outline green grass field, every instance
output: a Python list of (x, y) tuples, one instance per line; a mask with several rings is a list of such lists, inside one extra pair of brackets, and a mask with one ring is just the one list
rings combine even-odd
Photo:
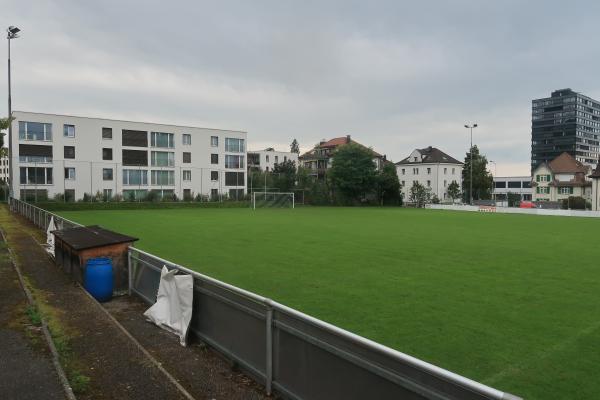
[(399, 209), (359, 208), (298, 208), (290, 209), (202, 209), (60, 212), (66, 217), (84, 224), (97, 224), (139, 237), (138, 247), (206, 274), (268, 297), (386, 345), (489, 385), (531, 399), (596, 399), (600, 390), (600, 254), (597, 242), (600, 220), (593, 219)]

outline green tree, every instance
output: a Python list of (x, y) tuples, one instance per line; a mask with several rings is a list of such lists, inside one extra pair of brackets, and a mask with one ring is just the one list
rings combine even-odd
[(448, 196), (452, 199), (452, 203), (454, 203), (455, 199), (459, 198), (461, 195), (460, 187), (458, 183), (456, 181), (452, 181), (448, 186), (447, 191)]
[(298, 141), (294, 138), (290, 146), (290, 151), (293, 153), (299, 154), (300, 152), (299, 145)]
[(362, 199), (375, 188), (377, 171), (373, 160), (374, 156), (372, 150), (356, 144), (350, 143), (338, 147), (333, 156), (332, 166), (328, 172), (328, 176), (334, 188), (335, 192), (340, 194), (348, 201), (359, 201)]
[(394, 164), (386, 162), (381, 170), (377, 174), (376, 186), (377, 196), (380, 204), (382, 205), (386, 204), (395, 205), (401, 204), (401, 186), (398, 177), (396, 168)]
[(471, 151), (473, 155), (473, 200), (480, 200), (491, 199), (491, 194), (493, 183), (493, 176), (488, 172), (487, 165), (488, 162), (486, 157), (480, 153), (478, 148), (475, 144), (466, 155), (462, 173), (463, 181), (463, 193), (468, 203), (470, 196), (470, 187)]
[(431, 200), (431, 189), (424, 186), (417, 181), (416, 180), (410, 188), (409, 197), (409, 201), (413, 203), (420, 208), (422, 207)]
[(516, 193), (508, 192), (507, 197), (507, 203), (508, 207), (518, 207), (520, 204), (521, 198), (520, 194)]
[(285, 161), (277, 164), (273, 169), (274, 183), (278, 191), (284, 192), (288, 192), (294, 188), (296, 180), (296, 166), (294, 161), (290, 160)]

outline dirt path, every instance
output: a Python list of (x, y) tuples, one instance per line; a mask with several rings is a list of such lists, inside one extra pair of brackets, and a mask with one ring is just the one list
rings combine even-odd
[(35, 313), (29, 306), (24, 292), (19, 282), (17, 274), (9, 257), (7, 246), (0, 236), (0, 369), (0, 387), (2, 391), (2, 398), (11, 399), (48, 399), (52, 400), (65, 399), (65, 393), (53, 364), (49, 350)]

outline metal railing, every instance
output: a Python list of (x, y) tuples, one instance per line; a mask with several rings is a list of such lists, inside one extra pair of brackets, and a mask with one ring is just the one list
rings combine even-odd
[(13, 198), (9, 198), (9, 207), (10, 211), (20, 214), (32, 222), (36, 226), (45, 231), (46, 231), (52, 217), (54, 217), (54, 222), (57, 230), (66, 229), (83, 226), (46, 210), (45, 210), (26, 202)]
[(381, 399), (477, 399), (514, 400), (519, 398), (456, 374), (392, 349), (295, 310), (279, 303), (199, 273), (131, 246), (129, 252), (129, 291), (138, 295), (150, 305), (156, 301), (162, 266), (192, 275), (194, 279), (193, 314), (190, 329), (193, 334), (237, 363), (264, 385), (269, 394), (274, 390), (290, 399), (327, 399), (331, 398), (358, 399), (374, 398)]
[[(133, 247), (128, 248), (129, 293), (138, 295), (149, 304), (155, 303), (162, 266), (194, 276), (193, 314), (190, 327), (191, 333), (237, 363), (257, 380), (265, 385), (267, 393), (277, 392), (286, 398), (301, 400), (340, 398), (347, 399), (407, 399), (516, 400), (520, 398), (474, 381), (362, 337), (261, 296), (215, 279)], [(9, 199), (10, 210), (22, 215), (42, 229), (47, 229), (50, 217), (54, 216), (57, 228), (64, 229), (81, 225), (19, 200)]]

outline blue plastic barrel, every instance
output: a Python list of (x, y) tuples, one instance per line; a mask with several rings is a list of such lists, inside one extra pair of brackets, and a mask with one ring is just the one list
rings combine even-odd
[(112, 263), (111, 258), (101, 257), (97, 258), (89, 259), (86, 264), (84, 279), (84, 287), (94, 298), (101, 302), (109, 301), (112, 297), (113, 289), (113, 272)]

